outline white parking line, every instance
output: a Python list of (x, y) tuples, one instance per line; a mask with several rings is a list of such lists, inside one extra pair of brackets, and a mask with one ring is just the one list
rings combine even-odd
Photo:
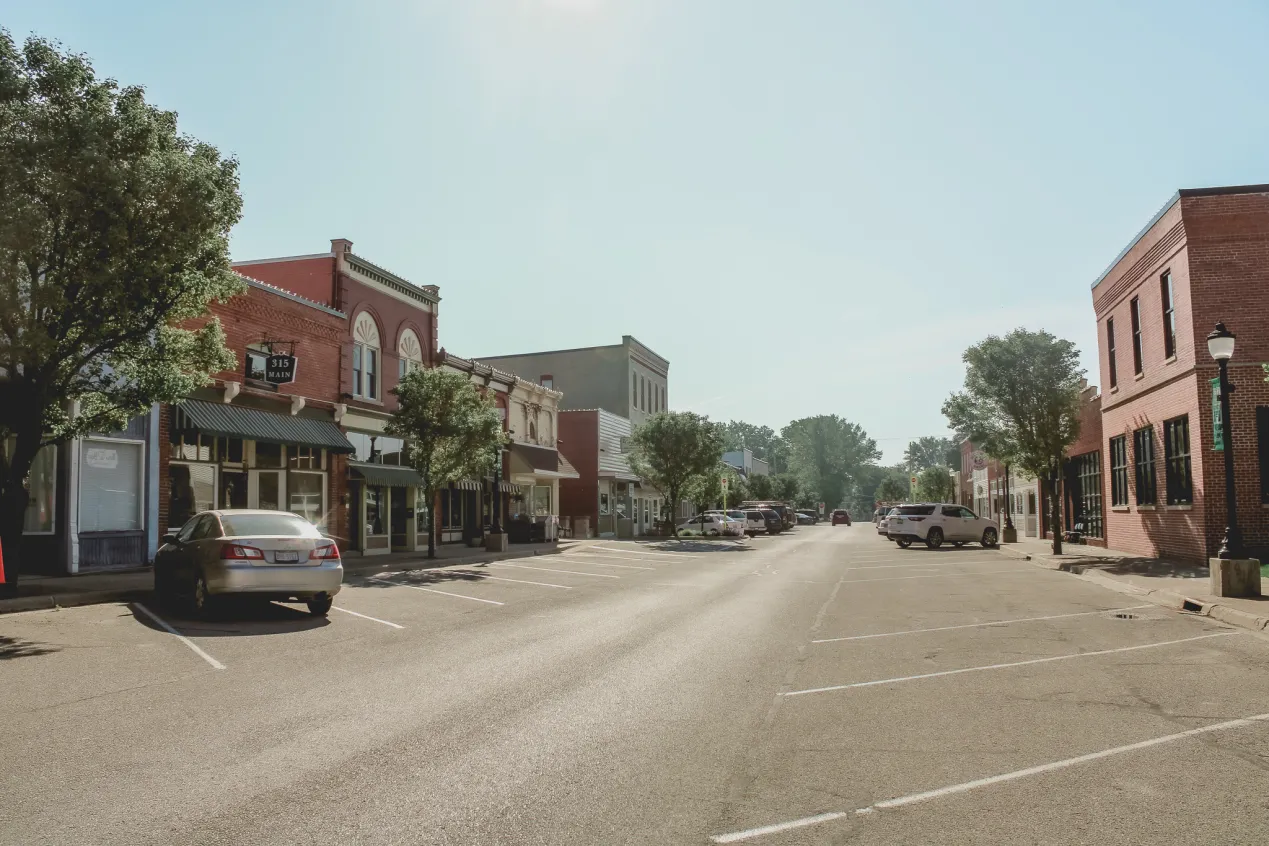
[[(564, 554), (570, 559), (583, 558), (596, 558), (635, 561), (648, 561), (649, 559), (642, 557), (618, 555), (605, 553), (578, 552)], [(676, 562), (661, 562), (664, 564), (671, 564)]]
[(655, 570), (659, 568), (654, 567), (622, 564), (600, 561), (578, 561), (584, 565), (643, 570)]
[[(854, 810), (852, 814), (861, 816), (966, 792), (993, 785), (1044, 774), (1114, 756), (1187, 739), (1205, 734), (1251, 726), (1269, 721), (1269, 712), (1248, 717), (1226, 721), (1049, 763), (923, 792), (878, 802), (866, 807)], [(840, 819), (852, 813), (836, 811), (784, 822), (711, 837), (714, 843), (734, 843), (766, 835)]]
[(689, 553), (670, 553), (658, 551), (642, 549), (633, 550), (624, 548), (615, 548), (611, 547), (594, 545), (588, 548), (592, 549), (607, 550), (626, 553), (635, 552), (641, 555), (647, 555), (664, 556), (684, 558), (689, 557), (694, 557)]
[(579, 575), (601, 578), (619, 579), (621, 577), (613, 575), (589, 573), (578, 571), (565, 570), (521, 565), (503, 561), (504, 562), (495, 562), (501, 566), (506, 566), (550, 572)]
[(781, 693), (785, 697), (907, 682), (966, 673), (994, 670), (1081, 658), (1085, 658), (1178, 644), (1211, 638), (1232, 635), (1239, 632), (1226, 631), (1175, 640), (1102, 650), (1047, 657), (1022, 661), (956, 669), (923, 674), (839, 685)]
[(482, 578), (499, 581), (547, 587), (561, 589), (572, 589), (571, 586), (560, 585), (551, 583), (544, 583), (530, 580), (514, 579), (499, 577), (483, 574), (474, 574)]
[(404, 626), (357, 612), (342, 607), (331, 605), (332, 609), (368, 620), (383, 624), (392, 628), (400, 630), (405, 628)]
[(404, 584), (384, 579), (379, 579), (385, 583), (397, 586), (459, 598), (501, 606), (506, 603), (475, 597), (414, 585)]
[(225, 665), (212, 657), (153, 612), (137, 601), (132, 605), (145, 614), (169, 633), (173, 635), (190, 649), (206, 661), (214, 668), (220, 670), (226, 669)]
[(981, 627), (989, 627), (1021, 622), (1042, 621), (1103, 614), (1148, 608), (1154, 606), (1146, 604), (1135, 606), (1103, 610), (1033, 617), (1029, 618), (1018, 618), (998, 621), (920, 629), (812, 640), (811, 643), (816, 644), (890, 637), (895, 636)]

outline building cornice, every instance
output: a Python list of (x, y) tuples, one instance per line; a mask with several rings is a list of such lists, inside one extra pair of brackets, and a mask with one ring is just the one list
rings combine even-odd
[(427, 305), (429, 310), (440, 302), (439, 289), (435, 286), (418, 286), (391, 272), (351, 252), (341, 253), (343, 270), (351, 276), (361, 281), (379, 285), (392, 291)]

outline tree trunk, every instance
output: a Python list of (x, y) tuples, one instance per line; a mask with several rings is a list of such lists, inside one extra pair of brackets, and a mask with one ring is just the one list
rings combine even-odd
[(1062, 499), (1064, 495), (1064, 487), (1062, 483), (1061, 468), (1060, 461), (1057, 469), (1051, 473), (1051, 499), (1050, 518), (1053, 534), (1052, 550), (1054, 555), (1062, 554), (1062, 524), (1061, 520), (1062, 508)]
[(677, 508), (679, 493), (678, 488), (673, 488), (669, 491), (670, 501), (668, 504), (669, 520), (672, 535), (676, 540), (678, 537), (677, 517), (675, 515)]
[(3, 556), (5, 584), (0, 585), (0, 596), (16, 596), (22, 552), (22, 543), (25, 515), (29, 497), (26, 485), (26, 480), (35, 457), (40, 447), (41, 429), (36, 428), (19, 431), (12, 451), (7, 450), (7, 472), (0, 480), (0, 552)]
[(427, 559), (436, 559), (435, 517), (436, 513), (435, 490), (431, 477), (430, 470), (425, 470), (422, 474), (427, 499), (428, 515), (427, 524), (428, 544)]

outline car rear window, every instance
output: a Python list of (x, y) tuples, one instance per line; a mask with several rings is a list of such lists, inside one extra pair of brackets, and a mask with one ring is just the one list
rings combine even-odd
[(727, 514), (730, 517), (737, 519), (746, 519), (745, 513), (741, 511), (728, 511)]
[(284, 511), (276, 514), (252, 514), (222, 515), (221, 521), (227, 536), (278, 536), (312, 538), (320, 538), (321, 534), (317, 528), (302, 518)]
[(762, 520), (764, 515), (759, 511), (751, 511), (747, 513), (747, 518), (755, 520)]
[(933, 515), (936, 506), (932, 505), (907, 505), (900, 506), (897, 510), (900, 515)]

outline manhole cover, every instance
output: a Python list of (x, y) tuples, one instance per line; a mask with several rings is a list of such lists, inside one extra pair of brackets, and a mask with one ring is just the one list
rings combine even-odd
[(1128, 620), (1137, 619), (1137, 615), (1132, 613), (1124, 612), (1118, 612), (1113, 615), (1115, 619)]

